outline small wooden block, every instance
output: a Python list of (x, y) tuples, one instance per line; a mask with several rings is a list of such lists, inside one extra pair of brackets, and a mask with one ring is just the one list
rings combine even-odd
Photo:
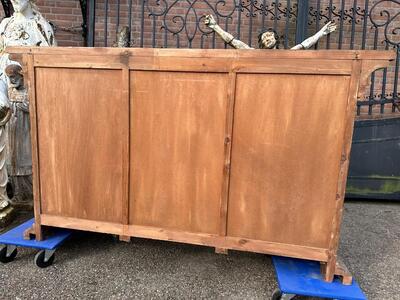
[(215, 248), (215, 253), (220, 254), (228, 255), (228, 249), (224, 248)]
[(123, 242), (128, 242), (128, 244), (131, 240), (131, 237), (130, 236), (120, 235), (119, 238), (119, 240)]
[(339, 276), (343, 279), (342, 280), (343, 285), (351, 285), (353, 280), (351, 273), (349, 271), (343, 262), (338, 258), (337, 263), (336, 261), (335, 275)]
[(26, 240), (30, 240), (35, 238), (35, 230), (34, 226), (35, 226), (33, 223), (32, 227), (24, 231), (23, 238)]

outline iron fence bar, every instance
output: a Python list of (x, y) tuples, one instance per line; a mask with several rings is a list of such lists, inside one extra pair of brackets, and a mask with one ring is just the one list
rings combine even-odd
[(116, 33), (118, 33), (120, 24), (120, 0), (117, 0), (117, 5), (116, 20)]
[(241, 13), (243, 9), (242, 6), (242, 1), (239, 0), (238, 3), (237, 9), (238, 13), (237, 30), (237, 39), (241, 40), (240, 39), (241, 33), (241, 26), (240, 28), (241, 20)]
[(365, 49), (366, 47), (366, 37), (367, 27), (369, 12), (369, 1), (367, 0), (365, 1), (364, 12), (364, 20), (363, 25), (362, 42), (362, 49)]
[(308, 0), (307, 0), (303, 0), (305, 1), (298, 1), (297, 12), (296, 36), (295, 41), (296, 39), (296, 44), (300, 43), (306, 38), (308, 25), (309, 2)]
[(212, 48), (215, 49), (216, 47), (216, 35), (214, 31), (212, 34)]
[(352, 15), (351, 33), (350, 48), (350, 49), (354, 49), (355, 30), (356, 19), (357, 1), (358, 0), (353, 0)]
[(284, 48), (286, 49), (288, 48), (289, 32), (289, 22), (290, 14), (291, 4), (291, 0), (287, 0), (286, 10), (286, 14), (285, 31)]
[[(225, 31), (229, 32), (228, 27), (228, 18), (225, 18)], [(224, 48), (227, 49), (227, 45), (228, 47), (227, 43), (224, 43)], [(203, 48), (202, 46), (201, 48)]]
[[(382, 82), (381, 93), (381, 100), (386, 98), (386, 91), (387, 73), (387, 68), (384, 68), (382, 72), (383, 72)], [(385, 107), (385, 103), (382, 103), (380, 107), (380, 113), (383, 114), (384, 112)], [(388, 50), (389, 48), (389, 44), (387, 43), (386, 42), (385, 50)]]
[(359, 100), (358, 99), (357, 104), (362, 105), (370, 105), (370, 104), (374, 105), (389, 104), (393, 104), (394, 99), (392, 97), (390, 98), (384, 97), (386, 98), (381, 99), (363, 100)]
[[(371, 81), (369, 98), (368, 113), (370, 115), (372, 115), (373, 103), (374, 97), (375, 79), (375, 70), (371, 75)], [(375, 28), (374, 39), (374, 47), (373, 45), (374, 50), (377, 50), (378, 36), (378, 28)]]
[(253, 18), (254, 10), (253, 12), (254, 1), (257, 1), (255, 0), (250, 0), (249, 17), (250, 20), (248, 21), (250, 22), (249, 25), (248, 45), (251, 47), (252, 47), (252, 36), (253, 22)]
[[(366, 47), (366, 40), (367, 28), (369, 12), (369, 2), (370, 1), (366, 0), (364, 4), (363, 26), (362, 31), (361, 45), (361, 49), (365, 49)], [(362, 104), (359, 100), (357, 103), (357, 115), (359, 116), (361, 113), (361, 108)], [(369, 96), (369, 98), (367, 102), (369, 106), (371, 99)]]
[(342, 0), (341, 2), (340, 19), (339, 39), (339, 49), (342, 49), (343, 40), (343, 36), (344, 28), (343, 29), (344, 21), (344, 16), (345, 4), (345, 0)]
[(80, 4), (82, 19), (82, 26), (81, 24), (82, 30), (82, 35), (84, 43), (84, 47), (86, 47), (88, 46), (87, 41), (88, 43), (87, 36), (88, 32), (87, 21), (88, 11), (87, 4), (87, 0), (80, 0)]
[[(397, 55), (395, 65), (395, 74), (393, 90), (393, 95), (392, 112), (395, 112), (396, 110), (396, 102), (400, 101), (399, 100), (398, 85), (399, 76), (400, 72), (400, 44), (398, 45), (397, 46)], [(398, 107), (397, 107), (399, 110), (400, 112), (400, 108)]]
[[(332, 19), (333, 0), (330, 0), (329, 2), (328, 13), (328, 18), (330, 22)], [(326, 44), (326, 49), (330, 49), (330, 44), (331, 36), (329, 35), (327, 35)]]
[(132, 39), (132, 0), (129, 0), (128, 13), (128, 22), (129, 34), (129, 38), (128, 42), (130, 45), (130, 43)]
[[(316, 14), (317, 12), (316, 17), (316, 32), (318, 32), (320, 27), (320, 7), (321, 3), (320, 2), (322, 1), (318, 0), (317, 3)], [(314, 49), (318, 49), (318, 47), (319, 43), (317, 42), (314, 47)]]
[(164, 48), (167, 48), (168, 46), (168, 36), (167, 31), (164, 27)]
[(275, 0), (274, 5), (274, 22), (273, 27), (276, 32), (277, 30), (278, 14), (279, 14), (278, 9), (279, 4), (279, 0)]
[(108, 8), (109, 4), (108, 0), (105, 0), (104, 5), (104, 12), (105, 16), (104, 21), (105, 19), (104, 26), (104, 46), (107, 47), (108, 45)]
[(96, 4), (96, 0), (88, 0), (88, 17), (87, 15), (88, 21), (88, 31), (87, 38), (88, 40), (87, 45), (90, 47), (94, 47), (95, 45), (95, 33), (96, 25), (95, 27)]
[(156, 17), (153, 13), (152, 18), (152, 47), (155, 48), (156, 43), (155, 39), (156, 23)]
[(141, 0), (141, 24), (140, 41), (140, 47), (144, 48), (144, 18), (145, 2), (147, 0)]
[(265, 18), (267, 13), (266, 4), (267, 6), (266, 1), (267, 0), (263, 0), (263, 3), (261, 8), (262, 22), (262, 28), (264, 31), (265, 27)]

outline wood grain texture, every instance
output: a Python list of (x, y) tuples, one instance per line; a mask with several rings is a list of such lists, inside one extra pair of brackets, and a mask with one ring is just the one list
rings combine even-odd
[(146, 72), (134, 71), (132, 75), (131, 88), (132, 92), (131, 105), (132, 109), (131, 138), (131, 173), (130, 224), (170, 228), (194, 232), (218, 233), (222, 184), (223, 178), (227, 100), (228, 74), (213, 74), (158, 72)]
[(42, 214), (41, 217), (42, 221), (42, 225), (71, 229), (83, 230), (85, 231), (98, 232), (110, 234), (121, 235), (122, 237), (123, 231), (123, 225), (109, 222), (81, 219), (83, 218), (77, 218), (61, 216), (57, 216), (45, 214)]
[(204, 57), (217, 58), (232, 58), (239, 59), (243, 58), (260, 59), (273, 59), (275, 58), (282, 59), (295, 58), (299, 59), (350, 60), (358, 59), (361, 60), (394, 60), (396, 57), (396, 51), (358, 50), (318, 50), (296, 51), (279, 49), (275, 50), (254, 49), (250, 50), (222, 49), (168, 49), (146, 48), (132, 48), (128, 49), (95, 47), (97, 48), (77, 47), (7, 47), (6, 52), (12, 54), (25, 54), (30, 53), (36, 55), (52, 55), (55, 57), (60, 55), (85, 56), (122, 56), (128, 54), (131, 56), (152, 57), (181, 57), (200, 58)]
[(33, 62), (33, 55), (26, 55), (23, 57), (24, 77), (26, 77), (25, 83), (26, 82), (28, 91), (29, 103), (30, 130), (31, 137), (32, 157), (32, 172), (34, 175), (32, 178), (34, 208), (35, 224), (32, 228), (35, 234), (36, 240), (41, 241), (43, 238), (41, 227), (41, 203), (40, 182), (39, 159), (38, 147), (39, 147), (38, 137), (37, 116), (37, 110), (36, 95), (35, 70)]
[[(347, 98), (347, 107), (346, 112), (343, 117), (343, 124), (345, 129), (343, 133), (341, 155), (336, 194), (336, 199), (333, 217), (331, 224), (331, 236), (329, 246), (329, 258), (325, 270), (324, 277), (326, 281), (330, 282), (332, 281), (337, 270), (337, 252), (339, 241), (340, 226), (343, 213), (343, 208), (349, 163), (352, 137), (353, 136), (354, 122), (354, 112), (353, 110), (356, 105), (356, 101), (359, 89), (362, 85), (363, 77), (365, 77), (362, 67), (362, 61), (353, 61), (352, 66), (353, 74), (360, 74), (360, 76), (352, 76), (350, 82), (349, 90)], [(374, 71), (370, 69), (369, 72)]]
[(336, 261), (356, 97), (372, 70), (386, 65), (396, 54), (390, 51), (310, 51), (131, 49), (115, 49), (43, 48), (10, 48), (9, 52), (24, 56), (30, 90), (34, 172), (36, 225), (54, 226), (117, 234), (128, 240), (129, 236), (150, 238), (209, 246), (219, 249), (231, 249), (317, 260), (325, 263), (323, 274), (328, 282), (338, 271)]
[(329, 246), (331, 230), (331, 221), (334, 213), (336, 198), (336, 189), (344, 128), (343, 121), (347, 106), (347, 98), (350, 76), (272, 75), (239, 74), (237, 80), (236, 98), (233, 135), (230, 194), (228, 216), (228, 235), (253, 239), (325, 248)]
[(36, 83), (38, 101), (37, 106), (39, 156), (41, 180), (40, 180), (42, 213), (77, 218), (120, 223), (122, 218), (122, 205), (124, 189), (122, 181), (123, 165), (123, 146), (128, 130), (128, 122), (124, 122), (123, 116), (128, 106), (127, 100), (122, 97), (121, 71), (105, 70), (99, 70), (93, 71), (81, 69), (45, 68), (36, 68)]

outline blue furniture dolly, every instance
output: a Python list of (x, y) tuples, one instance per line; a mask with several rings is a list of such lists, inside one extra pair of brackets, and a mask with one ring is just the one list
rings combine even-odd
[(34, 219), (30, 219), (24, 223), (0, 235), (0, 262), (5, 263), (13, 262), (17, 254), (17, 247), (23, 247), (39, 249), (40, 250), (36, 255), (34, 261), (37, 266), (41, 268), (45, 268), (51, 265), (54, 261), (56, 248), (60, 245), (71, 235), (71, 231), (64, 229), (54, 228), (46, 239), (42, 241), (37, 241), (33, 239), (29, 240), (24, 239), (24, 231), (31, 227), (34, 223)]
[(325, 282), (321, 275), (319, 262), (283, 257), (272, 256), (272, 260), (276, 271), (279, 287), (279, 289), (275, 291), (272, 297), (272, 300), (276, 300), (283, 299), (287, 300), (292, 299), (297, 295), (306, 296), (345, 300), (365, 300), (367, 299), (354, 279), (351, 285), (343, 285), (339, 279), (336, 277), (332, 283)]

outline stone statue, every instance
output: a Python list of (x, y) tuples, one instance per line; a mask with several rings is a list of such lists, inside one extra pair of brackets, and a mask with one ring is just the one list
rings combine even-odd
[(131, 43), (130, 42), (130, 30), (128, 26), (124, 26), (119, 29), (117, 34), (115, 44), (114, 42), (113, 47), (123, 48), (126, 47), (130, 47)]
[(7, 87), (6, 83), (0, 80), (0, 228), (6, 226), (11, 220), (13, 216), (14, 210), (11, 206), (8, 198), (6, 189), (8, 181), (8, 177), (6, 165), (7, 159), (7, 133), (5, 125), (9, 120), (11, 116), (11, 112), (8, 99), (7, 91)]
[[(56, 46), (53, 28), (39, 12), (33, 0), (11, 0), (15, 13), (9, 18), (4, 18), (0, 24), (0, 113), (0, 159), (0, 198), (2, 203), (0, 207), (0, 225), (5, 222), (1, 222), (1, 215), (6, 221), (11, 213), (5, 209), (10, 209), (10, 202), (7, 196), (6, 187), (9, 174), (14, 187), (14, 196), (11, 202), (15, 206), (24, 205), (32, 206), (32, 170), (29, 121), (29, 102), (24, 84), (21, 66), (16, 62), (10, 60), (5, 48), (9, 46)], [(6, 148), (8, 152), (6, 161), (5, 152)]]
[[(255, 49), (239, 40), (235, 39), (233, 35), (223, 30), (216, 22), (212, 15), (206, 15), (204, 19), (205, 26), (207, 26), (220, 36), (226, 43), (234, 48), (239, 49)], [(311, 47), (317, 43), (320, 38), (327, 35), (332, 32), (336, 30), (336, 26), (333, 22), (328, 22), (321, 30), (314, 35), (295, 46), (290, 49), (293, 50), (307, 49)], [(272, 29), (268, 29), (261, 32), (258, 36), (258, 43), (260, 49), (279, 49), (279, 37), (277, 33)]]

